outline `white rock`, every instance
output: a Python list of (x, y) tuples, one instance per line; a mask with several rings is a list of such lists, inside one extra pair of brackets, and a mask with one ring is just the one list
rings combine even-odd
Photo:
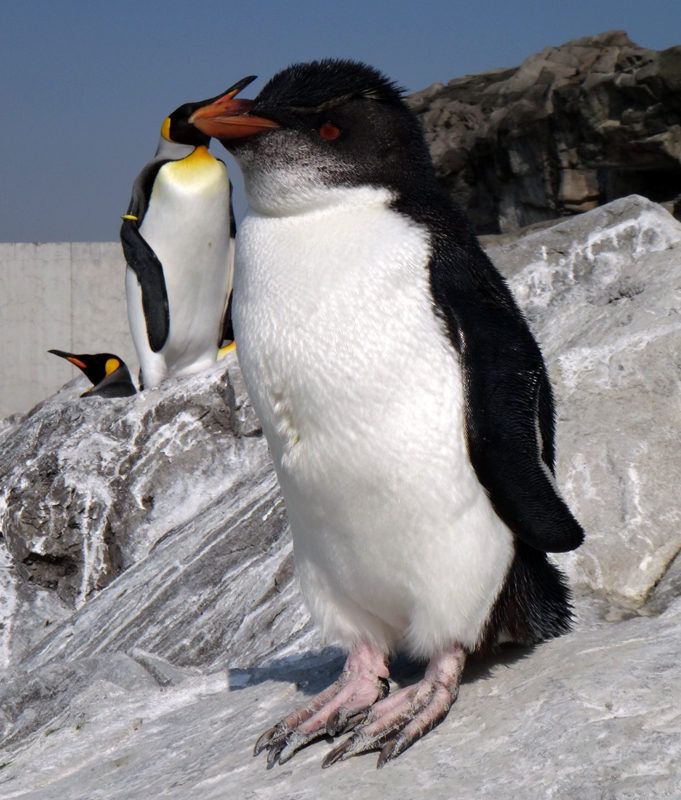
[[(677, 704), (681, 669), (681, 604), (660, 617), (612, 623), (583, 620), (578, 631), (532, 651), (507, 650), (503, 658), (471, 665), (465, 674), (458, 701), (443, 724), (382, 771), (375, 771), (376, 753), (356, 758), (322, 771), (319, 764), (330, 746), (323, 742), (312, 745), (283, 767), (266, 769), (264, 757), (252, 758), (252, 746), (258, 734), (335, 676), (342, 662), (308, 658), (287, 675), (279, 671), (238, 672), (223, 671), (170, 686), (131, 685), (129, 672), (98, 679), (75, 696), (67, 710), (18, 746), (0, 754), (0, 797), (87, 800), (101, 796), (111, 800), (162, 797), (174, 800), (241, 798), (283, 798), (297, 800), (344, 797), (365, 800), (425, 799), (430, 800), (516, 800), (520, 797), (596, 799), (677, 797), (681, 791), (681, 712)], [(295, 681), (310, 682), (302, 691), (296, 691)]]
[(578, 551), (557, 558), (576, 586), (605, 593), (615, 601), (640, 606), (681, 547), (681, 505), (677, 500), (681, 477), (681, 450), (678, 445), (681, 416), (679, 373), (681, 357), (681, 224), (658, 205), (633, 195), (496, 248), (487, 236), (487, 253), (508, 279), (545, 354), (555, 391), (558, 415), (557, 474), (568, 502), (586, 529), (587, 541)]

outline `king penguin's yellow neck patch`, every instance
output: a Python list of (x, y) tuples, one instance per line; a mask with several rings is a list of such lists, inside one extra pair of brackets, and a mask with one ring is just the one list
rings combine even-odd
[(161, 130), (161, 135), (168, 141), (172, 141), (170, 134), (170, 128), (171, 122), (170, 117), (167, 117), (163, 123)]
[(105, 372), (106, 376), (107, 376), (114, 372), (120, 366), (120, 362), (116, 359), (108, 359), (105, 364)]

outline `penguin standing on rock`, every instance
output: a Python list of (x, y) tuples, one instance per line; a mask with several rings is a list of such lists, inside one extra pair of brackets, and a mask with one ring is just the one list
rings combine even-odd
[(126, 286), (129, 324), (141, 367), (142, 382), (145, 387), (156, 386), (167, 378), (195, 373), (214, 363), (225, 337), (231, 337), (231, 322), (227, 308), (232, 285), (235, 226), (231, 200), (231, 186), (225, 164), (208, 153), (209, 137), (187, 122), (191, 114), (204, 105), (219, 107), (224, 101), (239, 107), (234, 95), (256, 78), (252, 76), (241, 80), (220, 97), (179, 107), (164, 121), (156, 154), (135, 180), (128, 212), (124, 217), (120, 235), (127, 263)]
[(52, 349), (47, 351), (65, 359), (79, 368), (93, 384), (93, 388), (89, 389), (79, 397), (83, 398), (100, 397), (106, 398), (125, 397), (136, 394), (136, 389), (132, 381), (127, 365), (117, 356), (109, 353), (89, 354), (74, 354), (58, 350)]
[[(578, 548), (585, 534), (559, 494), (554, 477), (554, 409), (552, 392), (540, 350), (506, 284), (482, 250), (467, 218), (438, 184), (421, 128), (395, 85), (371, 67), (350, 61), (329, 60), (294, 65), (276, 75), (250, 104), (203, 106), (189, 120), (207, 134), (219, 138), (240, 164), (251, 209), (241, 225), (237, 244), (232, 315), (239, 359), (247, 387), (271, 449), (293, 534), (295, 559), (304, 595), (317, 624), (350, 652), (339, 680), (259, 737), (255, 751), (268, 750), (268, 763), (287, 761), (302, 746), (326, 735), (352, 734), (327, 754), (323, 766), (369, 750), (380, 750), (379, 768), (443, 721), (456, 698), (466, 656), (508, 641), (533, 643), (567, 632), (571, 619), (570, 595), (564, 577), (545, 554)], [(388, 656), (401, 648), (429, 661), (423, 680), (388, 695)]]

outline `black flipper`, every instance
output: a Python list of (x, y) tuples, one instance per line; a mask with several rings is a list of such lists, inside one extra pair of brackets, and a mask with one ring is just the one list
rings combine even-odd
[(460, 354), (465, 404), (465, 430), (470, 461), (496, 512), (520, 540), (535, 549), (546, 552), (563, 552), (575, 549), (583, 542), (584, 533), (557, 490), (553, 476), (555, 419), (551, 389), (541, 353), (506, 283), (483, 252), (462, 213), (449, 206), (448, 225), (438, 225), (430, 266), (431, 286), (436, 308), (446, 323), (452, 342)]
[(140, 234), (137, 221), (124, 219), (120, 232), (120, 237), (126, 261), (137, 277), (142, 291), (142, 302), (150, 348), (154, 352), (160, 351), (165, 344), (169, 333), (169, 305), (162, 265), (153, 250)]
[(131, 199), (126, 213), (131, 219), (124, 218), (120, 231), (120, 237), (127, 264), (135, 272), (142, 291), (142, 301), (149, 344), (152, 351), (157, 352), (163, 348), (169, 334), (169, 313), (167, 293), (162, 265), (152, 248), (140, 234), (139, 230), (147, 210), (155, 179), (160, 169), (172, 159), (157, 155), (144, 167), (135, 180), (133, 186)]

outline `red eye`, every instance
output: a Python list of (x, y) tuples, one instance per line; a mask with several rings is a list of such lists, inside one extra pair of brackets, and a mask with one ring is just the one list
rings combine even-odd
[(340, 129), (336, 126), (330, 123), (326, 123), (319, 128), (319, 133), (321, 137), (327, 140), (333, 140), (337, 138), (340, 134)]

